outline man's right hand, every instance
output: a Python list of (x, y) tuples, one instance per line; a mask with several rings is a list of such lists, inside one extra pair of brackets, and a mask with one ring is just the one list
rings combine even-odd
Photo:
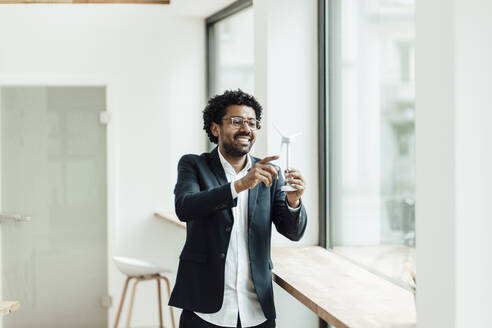
[(234, 186), (238, 194), (239, 193), (245, 190), (254, 188), (257, 184), (262, 182), (268, 187), (272, 185), (273, 178), (278, 179), (278, 167), (274, 167), (266, 163), (271, 161), (276, 160), (280, 157), (278, 156), (269, 156), (257, 162), (249, 171), (246, 176), (241, 179), (236, 181)]

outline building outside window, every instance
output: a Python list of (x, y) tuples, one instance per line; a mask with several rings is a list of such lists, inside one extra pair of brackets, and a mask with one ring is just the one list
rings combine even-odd
[(415, 40), (415, 0), (333, 0), (326, 2), (328, 10), (326, 35), (327, 65), (330, 74), (327, 78), (327, 145), (328, 163), (327, 167), (328, 199), (327, 229), (328, 243), (333, 251), (403, 286), (407, 286), (410, 281), (409, 271), (415, 272), (415, 90), (414, 84)]

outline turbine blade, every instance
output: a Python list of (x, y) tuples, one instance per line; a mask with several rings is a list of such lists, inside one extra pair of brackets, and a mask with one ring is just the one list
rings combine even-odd
[(303, 132), (298, 132), (300, 133), (297, 133), (288, 137), (291, 141), (292, 140), (297, 137), (303, 134), (301, 133)]
[(284, 137), (286, 136), (274, 122), (273, 125), (279, 134), (283, 137)]

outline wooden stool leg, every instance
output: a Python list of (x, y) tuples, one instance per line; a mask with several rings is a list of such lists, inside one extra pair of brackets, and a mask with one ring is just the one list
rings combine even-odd
[(123, 292), (121, 298), (119, 307), (115, 321), (114, 326), (114, 328), (117, 328), (118, 326), (119, 321), (121, 313), (125, 299), (128, 285), (130, 280), (133, 278), (129, 276), (127, 276), (127, 278), (125, 282)]
[(132, 294), (129, 306), (127, 321), (127, 327), (129, 328), (132, 314), (133, 307), (135, 295), (137, 285), (140, 281), (140, 278), (136, 278), (136, 280), (133, 287)]
[[(170, 285), (169, 280), (168, 278), (164, 276), (160, 276), (161, 278), (165, 280), (167, 286), (168, 296), (168, 301), (171, 295)], [(173, 311), (173, 307), (171, 306), (169, 306), (170, 311), (171, 315), (172, 327), (175, 328), (176, 328), (175, 323), (174, 315)]]
[(159, 314), (159, 318), (160, 326), (158, 327), (164, 327), (163, 322), (162, 308), (161, 291), (161, 286), (159, 276), (156, 280), (157, 284), (158, 294), (158, 298)]

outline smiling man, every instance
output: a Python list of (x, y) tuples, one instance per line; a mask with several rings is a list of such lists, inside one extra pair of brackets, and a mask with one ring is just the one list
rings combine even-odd
[(181, 253), (176, 281), (169, 304), (182, 309), (179, 328), (224, 327), (257, 327), (266, 328), (275, 327), (275, 312), (271, 273), (273, 265), (270, 256), (272, 222), (281, 234), (296, 242), (302, 237), (307, 223), (307, 214), (300, 199), (305, 189), (305, 181), (300, 172), (296, 170), (285, 171), (286, 181), (297, 190), (286, 193), (280, 190), (284, 182), (278, 168), (268, 162), (278, 159), (278, 155), (259, 159), (249, 155), (261, 125), (262, 107), (253, 96), (238, 90), (228, 91), (210, 99), (203, 112), (204, 128), (211, 142), (219, 144), (212, 152), (199, 155), (184, 155), (178, 163), (178, 177), (175, 189), (175, 210), (180, 220), (187, 223), (187, 235), (185, 244)]

